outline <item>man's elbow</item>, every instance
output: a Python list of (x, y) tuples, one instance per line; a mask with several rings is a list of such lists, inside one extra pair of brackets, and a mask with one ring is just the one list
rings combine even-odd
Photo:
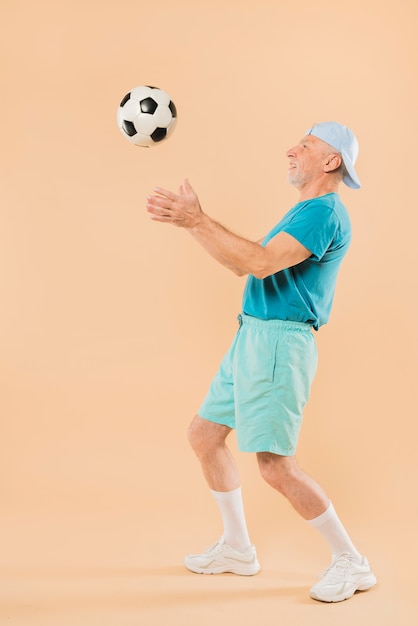
[(242, 269), (235, 267), (231, 267), (229, 268), (236, 276), (241, 277), (249, 274), (248, 273), (248, 272)]
[(277, 267), (277, 261), (274, 263), (267, 251), (266, 248), (262, 248), (262, 254), (258, 255), (252, 260), (251, 265), (248, 273), (252, 275), (256, 278), (262, 280), (273, 274), (278, 270), (274, 269)]
[(276, 272), (277, 270), (272, 269), (271, 265), (265, 264), (261, 264), (257, 265), (254, 265), (251, 269), (249, 273), (253, 275), (256, 278), (261, 280), (266, 278), (270, 276)]
[(272, 272), (271, 272), (267, 270), (263, 270), (259, 269), (261, 270), (256, 270), (251, 272), (252, 275), (256, 278), (260, 280), (262, 280), (272, 275)]

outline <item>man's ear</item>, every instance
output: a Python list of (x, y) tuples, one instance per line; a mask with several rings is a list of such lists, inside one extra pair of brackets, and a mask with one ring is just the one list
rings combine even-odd
[(323, 168), (324, 168), (324, 172), (331, 172), (339, 168), (342, 162), (342, 157), (338, 154), (331, 154), (326, 157)]

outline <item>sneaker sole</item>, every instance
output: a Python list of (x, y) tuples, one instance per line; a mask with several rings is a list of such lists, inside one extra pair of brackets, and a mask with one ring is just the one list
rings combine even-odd
[(197, 566), (190, 564), (185, 561), (184, 564), (187, 569), (193, 573), (210, 575), (215, 574), (231, 573), (236, 575), (247, 576), (252, 576), (257, 574), (260, 570), (260, 565), (257, 563), (249, 565), (241, 565), (226, 567), (228, 566), (208, 567), (206, 568)]
[(371, 574), (361, 580), (357, 586), (353, 589), (346, 590), (345, 592), (336, 596), (332, 598), (326, 598), (320, 597), (314, 592), (310, 591), (310, 597), (315, 600), (329, 603), (338, 602), (346, 600), (350, 598), (358, 591), (365, 591), (371, 588), (377, 584), (377, 580), (373, 573)]

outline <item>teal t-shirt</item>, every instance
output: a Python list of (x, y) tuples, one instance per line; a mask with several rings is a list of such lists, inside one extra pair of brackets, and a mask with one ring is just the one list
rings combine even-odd
[(243, 297), (243, 312), (248, 315), (267, 320), (272, 319), (289, 320), (311, 324), (316, 330), (328, 321), (333, 300), (338, 270), (351, 241), (351, 225), (348, 213), (338, 194), (332, 193), (296, 204), (267, 235), (262, 242), (263, 247), (278, 233), (284, 231), (295, 238), (312, 253), (310, 257), (301, 263), (260, 280), (251, 275), (248, 277)]

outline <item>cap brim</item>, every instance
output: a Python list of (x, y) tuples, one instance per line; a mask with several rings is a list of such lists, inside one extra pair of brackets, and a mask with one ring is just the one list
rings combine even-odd
[(352, 163), (350, 159), (346, 155), (342, 154), (344, 164), (348, 175), (343, 178), (343, 182), (349, 187), (353, 189), (357, 189), (361, 188), (361, 183)]

